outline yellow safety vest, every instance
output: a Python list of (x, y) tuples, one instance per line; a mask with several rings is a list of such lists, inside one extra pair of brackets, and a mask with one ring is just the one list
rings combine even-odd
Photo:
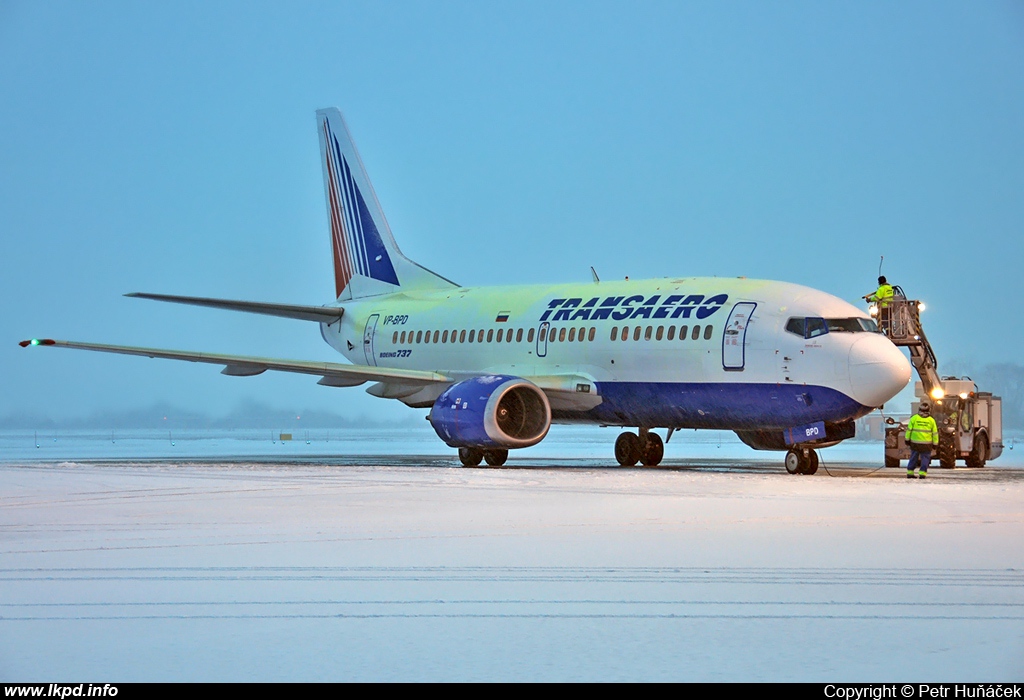
[(910, 419), (906, 430), (905, 439), (907, 443), (938, 445), (938, 430), (935, 420), (930, 416), (925, 417), (919, 414), (914, 414)]
[(888, 307), (888, 300), (894, 296), (894, 291), (892, 286), (888, 284), (883, 284), (878, 287), (875, 293), (868, 297), (868, 302), (877, 302), (880, 307)]

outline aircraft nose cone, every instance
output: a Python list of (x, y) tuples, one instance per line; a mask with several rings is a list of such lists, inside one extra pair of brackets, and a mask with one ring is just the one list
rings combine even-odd
[(909, 362), (898, 348), (882, 334), (865, 333), (850, 347), (849, 365), (852, 397), (864, 406), (873, 407), (881, 406), (906, 386), (910, 380), (912, 368)]

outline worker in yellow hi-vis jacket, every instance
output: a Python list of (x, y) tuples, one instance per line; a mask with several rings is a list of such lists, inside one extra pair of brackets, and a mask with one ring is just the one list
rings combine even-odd
[(890, 315), (889, 303), (894, 295), (894, 288), (889, 284), (884, 276), (878, 276), (878, 287), (874, 293), (862, 297), (870, 303), (876, 304), (879, 315), (879, 323), (883, 331), (887, 330), (889, 325)]
[[(927, 402), (922, 401), (916, 414), (910, 417), (905, 434), (905, 440), (912, 452), (908, 462), (907, 473), (907, 479), (919, 478), (924, 479), (927, 475), (927, 469), (930, 462), (932, 450), (938, 446), (938, 430), (936, 422), (930, 414), (930, 406)], [(915, 470), (919, 466), (919, 475), (915, 476)]]

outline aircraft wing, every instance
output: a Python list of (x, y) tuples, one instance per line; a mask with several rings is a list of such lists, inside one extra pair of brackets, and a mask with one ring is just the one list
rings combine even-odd
[(269, 370), (321, 376), (320, 384), (328, 386), (356, 386), (368, 381), (424, 386), (431, 384), (452, 382), (450, 378), (437, 372), (323, 362), (315, 362), (233, 355), (206, 353), (139, 347), (99, 344), (47, 339), (34, 339), (19, 342), (22, 347), (37, 346), (51, 346), (111, 353), (224, 365), (223, 374), (234, 376), (254, 376)]
[(332, 323), (340, 319), (344, 311), (342, 307), (319, 306), (308, 306), (257, 302), (155, 294), (136, 292), (123, 295), (128, 297), (215, 308), (304, 320)]

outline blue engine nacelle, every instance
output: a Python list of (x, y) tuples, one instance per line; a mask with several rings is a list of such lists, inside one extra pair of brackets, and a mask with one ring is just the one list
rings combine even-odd
[(504, 448), (520, 448), (532, 446), (545, 438), (551, 423), (551, 411), (549, 402), (543, 391), (534, 384), (521, 378), (501, 375), (492, 375), (473, 378), (454, 384), (438, 397), (427, 417), (439, 437), (451, 447)]

